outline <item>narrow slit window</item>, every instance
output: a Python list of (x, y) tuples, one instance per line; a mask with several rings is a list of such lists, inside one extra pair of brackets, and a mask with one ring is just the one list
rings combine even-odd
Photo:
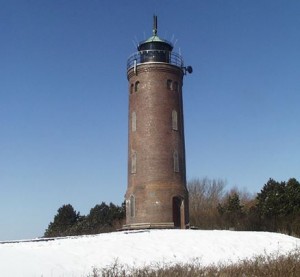
[(172, 113), (172, 129), (176, 131), (178, 130), (178, 118), (177, 111), (173, 110)]
[(130, 94), (132, 94), (134, 89), (134, 84), (131, 84), (130, 89)]
[(130, 216), (133, 217), (135, 216), (135, 199), (134, 195), (131, 195), (130, 198)]
[(134, 151), (131, 156), (131, 172), (132, 174), (136, 173), (136, 162), (137, 156), (135, 151)]
[(174, 172), (179, 172), (179, 161), (178, 152), (176, 151), (174, 151), (173, 156), (174, 170)]
[(167, 82), (167, 89), (172, 90), (172, 80), (168, 79)]
[(132, 132), (135, 132), (136, 130), (136, 112), (132, 112), (131, 122)]
[(174, 82), (173, 85), (173, 90), (177, 92), (178, 92), (178, 82)]
[(136, 82), (135, 83), (135, 90), (134, 88), (135, 92), (138, 92), (139, 88), (139, 86), (140, 82), (138, 81)]

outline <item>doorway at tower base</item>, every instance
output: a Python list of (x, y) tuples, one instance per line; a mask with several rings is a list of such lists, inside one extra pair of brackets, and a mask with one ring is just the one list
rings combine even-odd
[(148, 229), (189, 229), (189, 225), (184, 226), (184, 228), (175, 227), (174, 222), (164, 222), (162, 223), (136, 223), (125, 225), (123, 225), (122, 230), (129, 230)]

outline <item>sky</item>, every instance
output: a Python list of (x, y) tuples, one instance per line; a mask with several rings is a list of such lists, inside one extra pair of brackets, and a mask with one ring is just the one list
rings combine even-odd
[(293, 177), (300, 181), (300, 117), (299, 113), (300, 93), (300, 2), (296, 0), (201, 0), (197, 1), (159, 0), (140, 1), (92, 0), (16, 0), (8, 1), (0, 0), (0, 223), (0, 240), (41, 237), (60, 206), (69, 203), (82, 214), (88, 214), (90, 209), (103, 201), (121, 204), (127, 187), (128, 86), (126, 72), (127, 58), (136, 51), (136, 43), (151, 36), (153, 15), (158, 15), (158, 36), (173, 42), (175, 51), (183, 56), (185, 64), (193, 67), (193, 73), (183, 78), (187, 180), (204, 177), (226, 180), (227, 188), (236, 187), (255, 193), (260, 191), (269, 178), (284, 182)]

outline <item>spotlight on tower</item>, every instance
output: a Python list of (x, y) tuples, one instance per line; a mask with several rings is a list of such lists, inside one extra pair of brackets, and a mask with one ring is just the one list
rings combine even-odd
[(193, 71), (193, 70), (192, 66), (186, 66), (188, 67), (183, 67), (184, 73), (186, 75), (187, 71), (190, 75)]

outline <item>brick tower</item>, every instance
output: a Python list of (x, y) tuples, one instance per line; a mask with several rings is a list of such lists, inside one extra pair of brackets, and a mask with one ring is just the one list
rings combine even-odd
[(189, 224), (188, 199), (188, 193), (186, 185), (185, 145), (184, 136), (183, 110), (182, 91), (183, 77), (187, 72), (192, 73), (192, 68), (184, 66), (182, 57), (176, 53), (172, 52), (173, 48), (171, 43), (157, 36), (157, 17), (154, 15), (153, 36), (138, 45), (137, 52), (130, 56), (127, 62), (127, 76), (129, 84), (129, 127), (128, 162), (128, 186), (126, 194), (126, 222), (125, 229), (151, 228), (187, 228)]

